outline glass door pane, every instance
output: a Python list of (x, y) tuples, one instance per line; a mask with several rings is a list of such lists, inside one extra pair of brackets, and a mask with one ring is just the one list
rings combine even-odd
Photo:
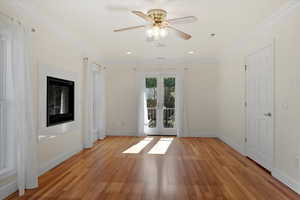
[(175, 96), (176, 98), (175, 89), (175, 77), (165, 77), (163, 80), (164, 93), (163, 112), (163, 128), (175, 128)]
[(157, 128), (157, 107), (158, 103), (157, 82), (157, 78), (152, 78), (146, 78), (146, 94), (147, 108), (148, 124), (148, 128)]

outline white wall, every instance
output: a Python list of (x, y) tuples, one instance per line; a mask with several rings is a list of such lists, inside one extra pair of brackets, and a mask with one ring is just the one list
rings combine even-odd
[(135, 90), (136, 92), (136, 76), (132, 66), (120, 65), (115, 67), (113, 66), (107, 66), (107, 79), (106, 87), (107, 95), (106, 99), (107, 109), (107, 131), (108, 135), (136, 135), (137, 119), (137, 107), (136, 109), (137, 100)]
[[(188, 123), (190, 134), (190, 136), (209, 137), (216, 137), (217, 129), (216, 123), (217, 113), (217, 87), (218, 83), (217, 76), (217, 63), (213, 64), (199, 64), (187, 65), (188, 69), (186, 72), (186, 98), (188, 109)], [(107, 74), (107, 127), (109, 135), (137, 135), (137, 110), (136, 73), (134, 67), (138, 69), (161, 71), (163, 69), (151, 69), (154, 68), (141, 65), (137, 66), (129, 65), (108, 65)]]
[(226, 48), (222, 55), (220, 60), (219, 87), (219, 131), (224, 140), (240, 151), (244, 151), (245, 125), (245, 112), (244, 108), (245, 92), (245, 73), (244, 69), (245, 61), (245, 57), (256, 50), (265, 46), (275, 40), (275, 151), (275, 168), (272, 174), (300, 192), (298, 182), (300, 182), (299, 171), (299, 142), (300, 136), (299, 132), (300, 100), (300, 42), (299, 38), (300, 32), (300, 6), (298, 2), (298, 6), (293, 9), (288, 9), (280, 12), (282, 17), (272, 17), (272, 24), (266, 24), (243, 40), (234, 44), (233, 46)]
[(217, 122), (218, 117), (217, 114), (217, 102), (218, 98), (217, 87), (219, 83), (217, 74), (218, 70), (218, 64), (216, 63), (214, 64), (196, 64), (189, 66), (186, 76), (185, 86), (186, 102), (188, 109), (187, 116), (188, 120), (188, 124), (190, 136), (199, 137), (218, 137)]
[[(41, 67), (45, 64), (49, 67), (57, 68), (60, 70), (76, 73), (79, 77), (79, 81), (75, 83), (77, 88), (77, 92), (82, 89), (82, 57), (79, 52), (74, 49), (74, 47), (63, 42), (67, 38), (61, 38), (56, 36), (49, 30), (45, 31), (40, 29), (35, 33), (33, 35), (33, 45), (35, 53), (36, 61), (35, 66), (37, 73)], [(78, 128), (60, 135), (56, 135), (45, 140), (39, 142), (38, 147), (38, 158), (40, 167), (44, 167), (48, 165), (49, 161), (55, 160), (62, 155), (80, 149), (82, 145), (81, 118), (81, 112), (78, 112), (79, 117), (78, 120)], [(38, 81), (39, 72), (34, 76), (35, 82), (35, 86)], [(37, 87), (34, 94), (37, 100), (39, 93)], [(76, 99), (77, 101), (81, 101), (81, 99)]]

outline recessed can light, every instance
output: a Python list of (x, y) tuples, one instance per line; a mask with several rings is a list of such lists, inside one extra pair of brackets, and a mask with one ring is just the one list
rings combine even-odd
[(189, 51), (188, 54), (192, 55), (192, 54), (196, 53), (193, 51)]
[(126, 53), (127, 55), (131, 55), (133, 53), (131, 51), (127, 51)]

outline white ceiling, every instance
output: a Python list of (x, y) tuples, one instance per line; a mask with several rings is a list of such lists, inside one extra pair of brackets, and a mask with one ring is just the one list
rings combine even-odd
[[(59, 23), (88, 40), (90, 45), (94, 45), (99, 54), (99, 58), (104, 58), (107, 60), (154, 60), (158, 57), (164, 57), (168, 60), (177, 59), (193, 59), (193, 57), (210, 58), (215, 58), (218, 52), (237, 38), (245, 34), (286, 3), (289, 0), (109, 0), (27, 0), (26, 3), (31, 4), (41, 12), (53, 17)], [(146, 42), (145, 34), (143, 30), (135, 30), (119, 33), (114, 33), (113, 29), (143, 24), (143, 20), (130, 13), (130, 10), (139, 10), (145, 12), (153, 8), (162, 8), (168, 11), (169, 15), (168, 18), (180, 17), (194, 15), (199, 19), (196, 23), (176, 26), (180, 29), (188, 33), (192, 34), (193, 38), (188, 41), (182, 40), (170, 34), (166, 39), (159, 41), (166, 47), (158, 47), (153, 43)], [(195, 51), (195, 55), (189, 55), (187, 52), (191, 50)], [(217, 37), (211, 38), (210, 33), (215, 33)], [(126, 51), (131, 51), (133, 55), (126, 55)]]

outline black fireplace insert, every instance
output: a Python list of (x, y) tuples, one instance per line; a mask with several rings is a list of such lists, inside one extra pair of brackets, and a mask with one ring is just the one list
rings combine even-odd
[(74, 89), (75, 85), (74, 81), (65, 80), (48, 76), (47, 79), (47, 127), (64, 123), (74, 121), (74, 116), (75, 118), (74, 111)]

